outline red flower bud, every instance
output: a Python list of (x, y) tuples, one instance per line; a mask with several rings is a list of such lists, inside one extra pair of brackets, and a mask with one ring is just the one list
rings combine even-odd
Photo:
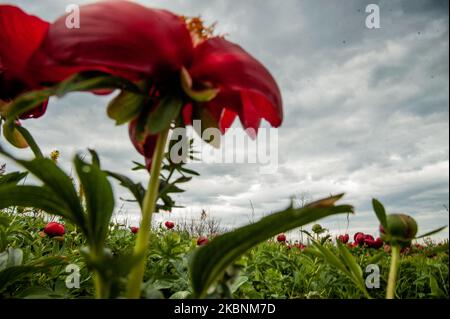
[(363, 233), (359, 232), (354, 235), (354, 240), (357, 245), (363, 245), (365, 240), (365, 235)]
[(286, 238), (285, 234), (281, 234), (277, 236), (277, 241), (280, 242), (286, 242)]
[(370, 238), (365, 240), (365, 244), (369, 247), (371, 248), (378, 249), (382, 247), (384, 243), (382, 239), (378, 237), (376, 240), (370, 239)]
[(55, 222), (51, 222), (47, 224), (47, 225), (44, 229), (44, 231), (47, 235), (51, 237), (58, 236), (63, 236), (65, 232), (64, 224), (63, 226), (62, 224)]
[(209, 242), (208, 238), (205, 236), (200, 236), (197, 240), (197, 244), (198, 246), (202, 246), (208, 244)]
[(137, 234), (139, 230), (139, 228), (137, 227), (130, 227), (130, 229), (133, 234)]
[(339, 241), (345, 244), (348, 243), (349, 239), (349, 235), (347, 234), (343, 235), (340, 235), (338, 238)]
[(175, 225), (174, 223), (170, 221), (166, 221), (165, 223), (165, 227), (168, 229), (173, 229)]

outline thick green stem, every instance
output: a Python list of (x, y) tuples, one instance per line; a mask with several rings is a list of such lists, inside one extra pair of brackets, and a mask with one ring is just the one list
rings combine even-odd
[(109, 288), (103, 280), (99, 272), (97, 271), (95, 271), (93, 275), (95, 291), (95, 295), (96, 299), (107, 299), (109, 296)]
[(132, 270), (129, 277), (127, 293), (127, 297), (134, 299), (140, 298), (141, 292), (141, 286), (143, 279), (144, 272), (146, 264), (146, 254), (149, 243), (151, 227), (152, 215), (155, 209), (159, 188), (159, 179), (164, 153), (166, 142), (169, 130), (160, 133), (152, 160), (152, 163), (148, 188), (143, 201), (142, 218), (134, 250), (135, 255), (141, 256), (141, 260)]
[(390, 269), (388, 280), (386, 299), (394, 299), (395, 297), (396, 284), (397, 276), (399, 268), (400, 260), (400, 247), (397, 245), (399, 244), (395, 244), (391, 246), (392, 251), (391, 252), (391, 257), (392, 255)]

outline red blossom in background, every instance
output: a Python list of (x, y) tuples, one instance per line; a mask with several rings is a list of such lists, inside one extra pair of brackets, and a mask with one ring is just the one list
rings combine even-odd
[(348, 243), (349, 239), (349, 235), (347, 234), (343, 235), (339, 235), (338, 238), (339, 241), (345, 244)]
[(65, 234), (65, 230), (64, 225), (61, 224), (57, 222), (51, 222), (47, 224), (43, 231), (44, 231), (44, 233), (51, 237), (58, 236), (62, 236)]
[(377, 249), (381, 248), (384, 244), (383, 240), (382, 239), (378, 237), (376, 240), (372, 239), (367, 239), (365, 242), (366, 245), (371, 248)]
[(172, 229), (176, 226), (175, 225), (172, 221), (166, 221), (165, 223), (165, 227), (168, 229)]
[(277, 237), (277, 241), (279, 242), (283, 242), (282, 243), (286, 242), (286, 238), (285, 234), (279, 234)]
[(139, 228), (137, 227), (130, 227), (130, 230), (133, 234), (137, 234), (139, 230)]
[(359, 245), (363, 245), (364, 244), (365, 236), (363, 233), (359, 232), (358, 232), (354, 234), (354, 242)]
[(200, 236), (197, 240), (197, 244), (198, 246), (202, 246), (208, 244), (209, 242), (208, 238), (205, 236)]

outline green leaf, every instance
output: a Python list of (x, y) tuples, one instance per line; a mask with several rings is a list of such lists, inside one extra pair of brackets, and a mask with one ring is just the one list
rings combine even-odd
[(0, 187), (0, 209), (7, 208), (12, 206), (27, 207), (31, 207), (43, 210), (50, 214), (61, 216), (75, 222), (73, 215), (69, 207), (62, 202), (52, 190), (44, 186), (19, 186), (10, 184)]
[(304, 225), (330, 215), (352, 212), (353, 208), (348, 205), (334, 206), (334, 203), (343, 196), (341, 195), (313, 203), (308, 206), (296, 209), (291, 206), (285, 210), (263, 218), (259, 222), (240, 228), (216, 238), (207, 245), (202, 247), (195, 251), (192, 257), (190, 266), (191, 274), (191, 281), (195, 296), (200, 298), (204, 296), (207, 290), (223, 273), (228, 266), (232, 264), (235, 260), (249, 249), (261, 242), (278, 234)]
[(49, 268), (62, 265), (66, 263), (64, 259), (60, 257), (47, 257), (45, 258), (41, 258), (36, 260), (31, 263), (24, 265), (20, 265), (9, 267), (0, 271), (0, 292), (4, 290), (8, 286), (20, 280), (24, 277), (28, 275), (35, 275), (36, 273), (43, 272), (47, 271)]
[(8, 174), (7, 174), (0, 177), (0, 186), (6, 185), (7, 184), (11, 184), (16, 185), (23, 179), (28, 175), (28, 172), (13, 172)]
[(191, 292), (187, 291), (179, 291), (171, 295), (169, 299), (187, 299), (191, 294)]
[(346, 275), (350, 277), (351, 277), (351, 274), (347, 268), (346, 268), (344, 263), (331, 251), (327, 248), (323, 246), (319, 243), (315, 241), (313, 241), (314, 248), (321, 253), (321, 258), (327, 262), (331, 265), (338, 269)]
[(85, 220), (84, 213), (82, 208), (76, 191), (69, 176), (60, 169), (52, 160), (45, 158), (36, 158), (30, 161), (20, 160), (6, 152), (0, 147), (0, 153), (8, 157), (24, 167), (44, 183), (47, 188), (47, 191), (42, 191), (49, 194), (48, 190), (52, 190), (54, 199), (58, 204), (58, 206), (63, 206), (70, 210), (70, 217), (68, 216), (72, 221), (84, 230), (85, 230)]
[(109, 171), (105, 171), (108, 175), (115, 179), (119, 181), (122, 186), (126, 188), (132, 193), (134, 197), (141, 207), (142, 208), (144, 196), (145, 196), (145, 189), (142, 185), (141, 183), (136, 183), (134, 182), (129, 178), (124, 175), (123, 175)]
[(146, 125), (146, 130), (148, 134), (154, 135), (168, 128), (173, 120), (174, 120), (179, 116), (183, 103), (182, 99), (178, 97), (174, 96), (169, 96), (162, 99), (158, 104), (155, 109), (151, 111), (147, 118)]
[(52, 94), (53, 90), (51, 89), (45, 89), (43, 90), (27, 92), (21, 95), (12, 101), (9, 105), (6, 113), (6, 117), (9, 121), (7, 122), (12, 122), (22, 114), (26, 112), (35, 108), (46, 101)]
[(107, 174), (100, 169), (98, 165), (94, 164), (89, 164), (85, 162), (76, 154), (74, 161), (75, 168), (85, 193), (87, 216), (87, 227), (89, 230), (88, 237), (91, 243), (95, 247), (102, 247), (106, 238), (110, 221), (114, 207), (114, 198), (112, 188), (107, 178)]
[(21, 95), (7, 106), (6, 116), (9, 121), (13, 121), (22, 114), (36, 107), (46, 101), (50, 96), (54, 95), (61, 97), (68, 93), (78, 91), (88, 91), (104, 89), (121, 89), (133, 92), (140, 92), (139, 87), (132, 82), (125, 79), (100, 72), (84, 72), (75, 75), (53, 87), (41, 90), (28, 92)]
[(357, 262), (354, 256), (350, 253), (348, 249), (344, 244), (339, 241), (337, 243), (339, 251), (345, 263), (345, 264), (350, 271), (352, 275), (351, 278), (360, 290), (368, 297), (368, 293), (366, 288), (362, 270), (360, 266)]
[(441, 227), (432, 231), (426, 233), (415, 238), (416, 239), (418, 239), (428, 237), (435, 234), (440, 232), (446, 228), (448, 227), (446, 226), (442, 226), (444, 227)]
[[(10, 221), (8, 217), (6, 216), (4, 216), (0, 215), (0, 226), (7, 227), (10, 223)], [(1, 252), (1, 248), (0, 250)]]
[(437, 281), (433, 275), (430, 276), (430, 281), (431, 295), (437, 297), (441, 298), (445, 298), (446, 296), (446, 295), (439, 286)]
[(84, 72), (77, 74), (57, 85), (53, 89), (52, 94), (56, 95), (60, 97), (68, 93), (76, 91), (88, 91), (106, 89), (119, 89), (126, 90), (137, 93), (140, 92), (139, 88), (132, 82), (121, 77), (113, 76), (100, 72)]
[(30, 147), (34, 154), (36, 158), (42, 158), (44, 157), (39, 147), (29, 131), (25, 128), (19, 125), (16, 125), (16, 128), (20, 133), (27, 143), (29, 147)]
[(90, 152), (92, 159), (92, 163), (100, 168), (101, 166), (99, 157), (96, 151), (92, 149), (88, 149), (89, 153)]
[(376, 215), (380, 223), (386, 231), (387, 230), (388, 230), (387, 220), (386, 213), (384, 206), (376, 199), (373, 199), (372, 202), (373, 208)]
[(107, 108), (107, 113), (110, 118), (116, 121), (116, 125), (120, 125), (128, 122), (137, 117), (144, 106), (147, 98), (143, 95), (127, 91), (123, 91), (110, 102)]
[(197, 172), (193, 170), (185, 168), (186, 167), (178, 167), (177, 170), (184, 173), (196, 176), (200, 176), (201, 175)]

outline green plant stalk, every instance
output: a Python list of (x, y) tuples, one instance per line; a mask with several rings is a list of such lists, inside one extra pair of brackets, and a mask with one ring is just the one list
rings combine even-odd
[(95, 298), (98, 299), (107, 299), (109, 296), (109, 289), (108, 287), (101, 276), (101, 274), (97, 271), (96, 270), (93, 274), (94, 285), (95, 289)]
[(159, 134), (155, 151), (153, 155), (149, 182), (147, 191), (143, 200), (142, 217), (140, 227), (136, 241), (134, 252), (137, 256), (141, 256), (141, 260), (132, 270), (129, 277), (127, 291), (127, 298), (134, 299), (140, 298), (142, 281), (146, 264), (146, 253), (149, 243), (151, 227), (152, 215), (155, 209), (159, 188), (159, 179), (164, 152), (169, 129), (167, 129)]
[(395, 297), (396, 284), (397, 276), (399, 268), (400, 260), (400, 248), (398, 244), (395, 244), (391, 246), (392, 251), (391, 252), (391, 256), (392, 256), (389, 275), (388, 279), (387, 290), (386, 299), (394, 299)]

